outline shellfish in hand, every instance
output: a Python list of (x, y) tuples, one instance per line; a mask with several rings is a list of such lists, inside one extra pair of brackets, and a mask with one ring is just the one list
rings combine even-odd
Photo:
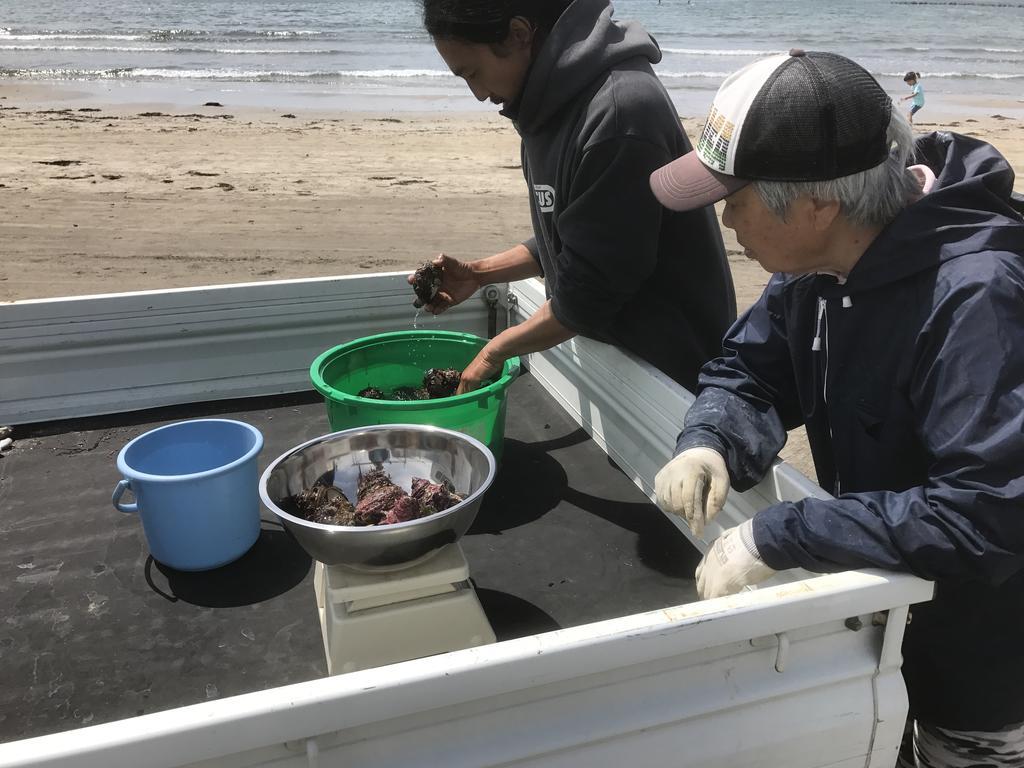
[(442, 282), (442, 268), (428, 261), (423, 263), (413, 274), (413, 289), (416, 295), (413, 305), (418, 308), (431, 303), (440, 289)]

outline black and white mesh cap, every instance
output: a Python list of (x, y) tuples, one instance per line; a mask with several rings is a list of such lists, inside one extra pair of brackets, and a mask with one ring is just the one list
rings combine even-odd
[(848, 58), (825, 52), (806, 52), (797, 49), (752, 63), (728, 77), (718, 90), (696, 149), (651, 174), (651, 187), (661, 203), (672, 210), (689, 210), (717, 202), (753, 180), (792, 181), (815, 181), (833, 179), (864, 171), (883, 162), (890, 152), (886, 137), (893, 102), (872, 75)]

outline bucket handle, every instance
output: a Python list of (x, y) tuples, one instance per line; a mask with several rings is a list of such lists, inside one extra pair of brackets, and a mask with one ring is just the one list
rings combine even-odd
[(121, 503), (120, 500), (125, 491), (131, 489), (130, 481), (126, 479), (122, 479), (115, 488), (112, 495), (112, 503), (116, 509), (123, 513), (138, 513), (138, 503)]

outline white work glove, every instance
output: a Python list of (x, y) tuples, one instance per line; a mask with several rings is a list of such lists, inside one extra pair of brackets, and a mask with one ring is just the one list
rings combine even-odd
[(760, 558), (753, 536), (751, 519), (738, 526), (728, 529), (718, 538), (698, 565), (695, 572), (698, 596), (702, 599), (716, 598), (737, 593), (747, 586), (759, 583), (777, 573)]
[(684, 450), (661, 469), (655, 477), (656, 500), (661, 509), (685, 518), (694, 536), (699, 538), (703, 536), (704, 527), (724, 506), (730, 485), (728, 472), (724, 458), (719, 452), (709, 448), (699, 447)]

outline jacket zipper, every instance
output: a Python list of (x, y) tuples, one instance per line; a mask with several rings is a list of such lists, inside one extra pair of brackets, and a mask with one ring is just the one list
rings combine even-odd
[[(812, 345), (812, 350), (817, 352), (824, 351), (824, 368), (822, 384), (823, 401), (826, 408), (826, 419), (828, 426), (830, 440), (834, 445), (834, 440), (828, 408), (827, 379), (828, 375), (829, 355), (828, 321), (827, 314), (827, 300), (822, 297), (818, 297), (816, 328), (815, 336)], [(836, 467), (833, 494), (838, 497), (841, 493), (841, 484), (838, 469)], [(822, 349), (822, 330), (824, 330), (824, 349)], [(853, 305), (851, 301), (848, 305), (844, 299), (844, 307)]]

